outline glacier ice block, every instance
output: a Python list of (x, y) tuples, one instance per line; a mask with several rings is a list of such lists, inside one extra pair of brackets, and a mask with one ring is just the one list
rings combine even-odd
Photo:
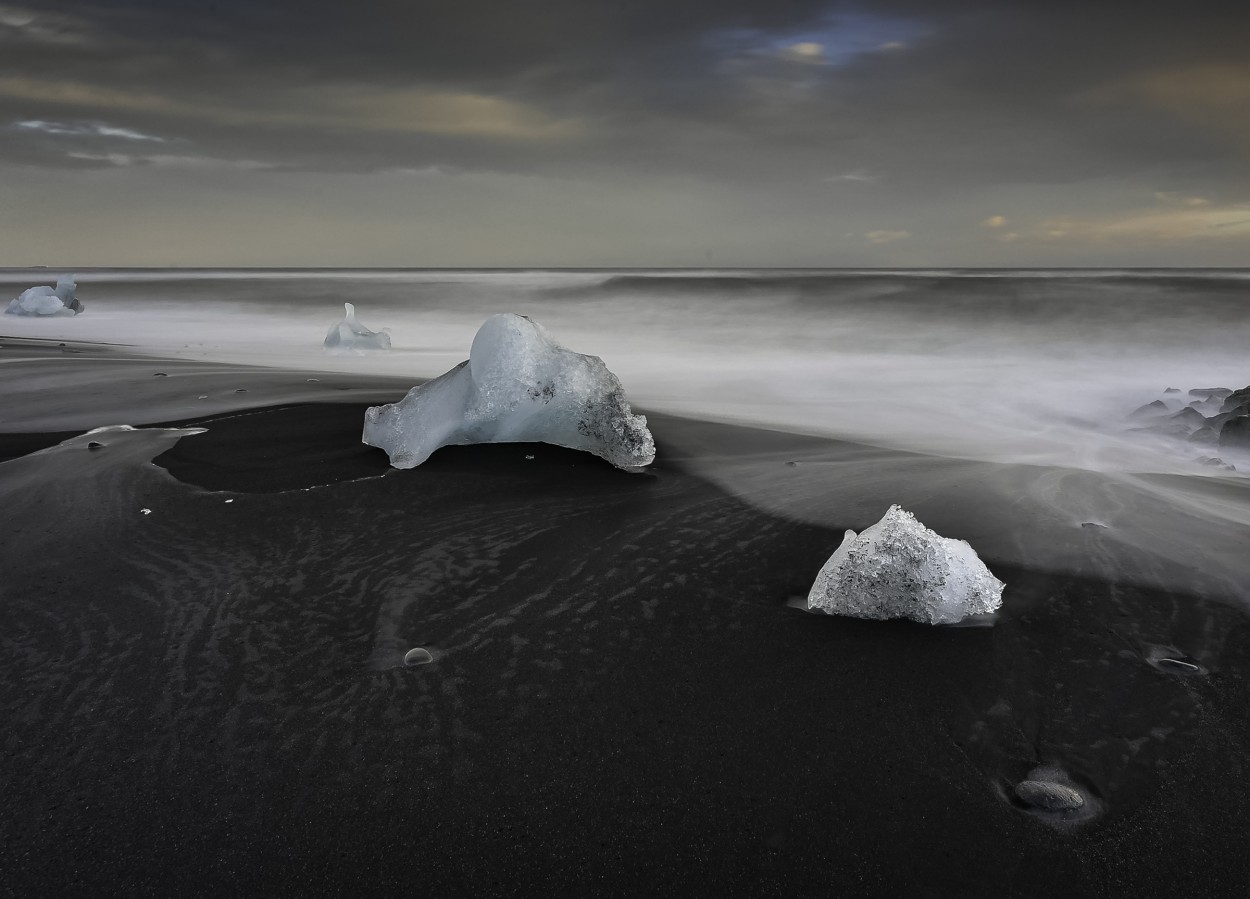
[(362, 441), (387, 452), (394, 468), (417, 467), (441, 446), (501, 442), (542, 442), (590, 452), (625, 470), (637, 470), (653, 462), (656, 448), (643, 416), (633, 415), (619, 380), (598, 357), (579, 354), (559, 345), (540, 325), (519, 314), (497, 314), (483, 323), (472, 343), (469, 360), (410, 391), (400, 402), (367, 409)]
[(32, 316), (75, 315), (83, 311), (83, 306), (76, 296), (76, 283), (73, 275), (62, 275), (58, 279), (55, 287), (38, 286), (27, 289), (9, 303), (4, 311), (8, 314)]
[(357, 320), (354, 304), (344, 302), (345, 316), (343, 320), (331, 327), (322, 345), (328, 350), (341, 351), (364, 351), (389, 350), (391, 346), (391, 338), (385, 329), (377, 332), (370, 330)]
[(912, 514), (893, 504), (881, 520), (860, 533), (847, 530), (842, 543), (821, 569), (808, 596), (808, 610), (871, 619), (907, 618), (927, 624), (953, 624), (971, 616), (989, 614), (1001, 606), (1004, 583), (995, 578), (966, 541), (942, 537), (919, 522)]

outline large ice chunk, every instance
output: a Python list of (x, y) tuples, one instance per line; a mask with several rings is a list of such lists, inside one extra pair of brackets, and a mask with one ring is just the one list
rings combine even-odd
[(60, 275), (55, 287), (38, 286), (27, 289), (17, 298), (11, 301), (5, 310), (7, 314), (34, 316), (67, 315), (75, 315), (83, 311), (83, 306), (76, 297), (76, 283), (73, 275)]
[(592, 453), (625, 470), (635, 470), (652, 463), (656, 450), (644, 416), (633, 415), (620, 383), (599, 358), (575, 353), (556, 343), (540, 325), (519, 314), (497, 314), (483, 323), (472, 343), (469, 360), (433, 380), (412, 389), (400, 403), (369, 408), (366, 412), (363, 441), (386, 451), (396, 468), (415, 468), (441, 446), (497, 442), (544, 442)]
[(869, 619), (909, 618), (927, 624), (952, 624), (971, 616), (990, 613), (1001, 606), (1004, 583), (995, 578), (966, 541), (942, 537), (919, 522), (912, 514), (893, 504), (882, 519), (859, 534), (846, 530), (843, 542), (819, 572), (808, 596), (808, 609)]
[(356, 319), (354, 304), (344, 302), (345, 318), (330, 329), (323, 344), (327, 350), (360, 350), (364, 351), (389, 350), (391, 346), (390, 334), (384, 330), (377, 332), (369, 330)]

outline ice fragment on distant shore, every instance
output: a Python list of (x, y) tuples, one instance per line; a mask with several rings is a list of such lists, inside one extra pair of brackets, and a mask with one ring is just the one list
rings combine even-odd
[(859, 534), (847, 530), (843, 542), (819, 572), (808, 597), (808, 610), (871, 619), (907, 618), (927, 624), (953, 624), (971, 616), (987, 614), (999, 608), (1004, 584), (993, 576), (966, 541), (942, 537), (918, 522), (912, 514), (893, 504), (882, 519)]
[(76, 283), (73, 275), (61, 275), (55, 287), (38, 286), (27, 289), (17, 298), (11, 301), (5, 310), (7, 314), (31, 316), (75, 315), (83, 311), (83, 306), (76, 297)]
[(362, 351), (389, 350), (391, 346), (390, 335), (385, 330), (377, 332), (369, 330), (356, 319), (354, 304), (344, 302), (345, 318), (330, 329), (324, 341), (323, 347), (330, 350), (358, 350)]
[(363, 441), (386, 451), (394, 468), (415, 468), (441, 446), (499, 442), (543, 442), (590, 452), (623, 469), (632, 471), (652, 463), (656, 450), (644, 416), (633, 415), (620, 382), (598, 357), (578, 354), (556, 343), (541, 326), (518, 314), (499, 314), (487, 319), (474, 338), (468, 360), (439, 377), (412, 389), (400, 403), (374, 407), (366, 411)]

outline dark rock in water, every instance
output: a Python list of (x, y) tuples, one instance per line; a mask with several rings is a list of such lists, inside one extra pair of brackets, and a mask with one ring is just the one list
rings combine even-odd
[(1087, 529), (1107, 529), (1106, 525), (1094, 522), (1087, 522), (1082, 522), (1081, 527)]
[(1213, 397), (1226, 397), (1234, 392), (1232, 389), (1220, 387), (1214, 388), (1196, 388), (1188, 391), (1188, 395), (1206, 399)]
[(1242, 417), (1236, 412), (1222, 412), (1208, 418), (1208, 425), (1218, 431), (1228, 422), (1235, 418)]
[(87, 445), (88, 451), (94, 451), (103, 448), (105, 444), (95, 441), (90, 441)]
[(1224, 470), (1232, 471), (1236, 470), (1234, 466), (1224, 462), (1223, 460), (1217, 457), (1199, 457), (1198, 463), (1205, 466), (1220, 468)]
[(1073, 788), (1052, 782), (1032, 780), (1025, 780), (1016, 785), (1015, 792), (1019, 799), (1032, 807), (1053, 812), (1070, 811), (1082, 808), (1085, 804), (1085, 799), (1079, 791)]
[(1187, 439), (1194, 430), (1192, 425), (1181, 422), (1165, 422), (1148, 429), (1163, 434), (1180, 439)]
[(1217, 443), (1219, 439), (1219, 432), (1210, 426), (1200, 428), (1191, 434), (1188, 438), (1190, 442), (1202, 444), (1209, 444), (1213, 445)]
[(1135, 409), (1128, 417), (1135, 418), (1141, 418), (1164, 415), (1169, 411), (1168, 406), (1159, 399)]
[(152, 376), (157, 377), (168, 377), (167, 373), (163, 372), (157, 372)]
[(1220, 428), (1219, 443), (1220, 448), (1250, 449), (1250, 416), (1243, 416), (1230, 419)]
[(1250, 407), (1250, 386), (1249, 386), (1231, 393), (1225, 397), (1220, 412), (1231, 412), (1242, 407)]
[(1200, 412), (1191, 407), (1187, 407), (1171, 416), (1169, 420), (1180, 422), (1197, 427), (1201, 427), (1205, 425), (1207, 420)]
[(1166, 394), (1180, 393), (1181, 392), (1179, 388), (1169, 387), (1164, 390), (1165, 395)]

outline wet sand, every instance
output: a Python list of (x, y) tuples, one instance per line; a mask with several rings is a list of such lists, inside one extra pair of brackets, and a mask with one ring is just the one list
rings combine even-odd
[[(1250, 881), (1244, 834), (1250, 831), (1250, 624), (1227, 571), (1195, 570), (1114, 539), (1113, 528), (1040, 519), (1032, 487), (1056, 476), (668, 416), (651, 416), (660, 455), (646, 475), (627, 475), (590, 456), (536, 444), (446, 448), (413, 471), (390, 471), (383, 453), (358, 443), (363, 407), (399, 397), (407, 385), (382, 380), (142, 359), (123, 349), (2, 341), (0, 369), (6, 416), (0, 452), (0, 499), (6, 511), (0, 602), (0, 715), (4, 718), (0, 868), (13, 894), (331, 894), (405, 889), (465, 895), (1239, 895)], [(790, 608), (849, 527), (860, 529), (898, 500), (946, 535), (968, 538), (1008, 587), (994, 628), (943, 629), (808, 615)], [(1098, 813), (1079, 823), (1037, 817), (1009, 797), (1037, 765), (1058, 766), (1093, 798)], [(207, 429), (203, 434), (137, 430), (82, 436), (87, 427), (122, 424)], [(796, 494), (787, 516), (756, 495)], [(414, 646), (429, 650), (430, 664), (404, 665)], [(33, 391), (31, 371), (58, 378)]]

